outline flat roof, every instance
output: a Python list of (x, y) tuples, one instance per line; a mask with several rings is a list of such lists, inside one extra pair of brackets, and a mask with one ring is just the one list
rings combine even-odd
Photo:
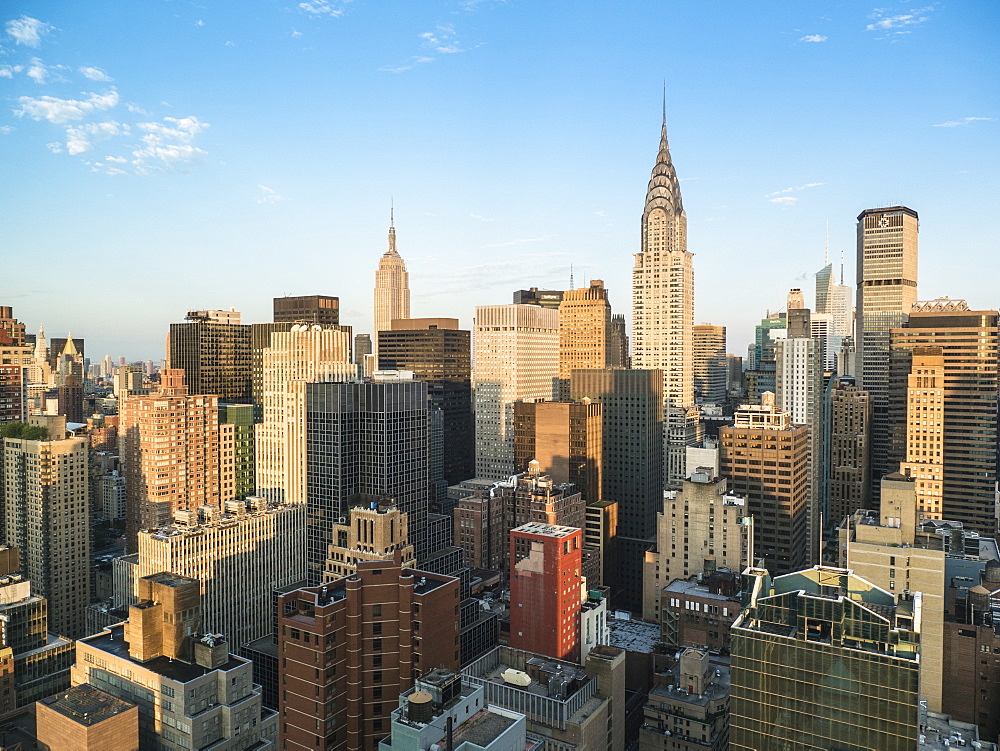
[(529, 522), (512, 530), (512, 532), (516, 532), (563, 538), (581, 531), (579, 527), (573, 527), (547, 524), (539, 522)]
[(230, 671), (248, 663), (245, 659), (230, 654), (228, 661), (217, 669), (206, 668), (196, 664), (166, 657), (158, 657), (145, 662), (136, 661), (129, 655), (128, 644), (124, 639), (124, 624), (117, 624), (96, 635), (82, 639), (78, 642), (84, 644), (129, 661), (134, 664), (168, 679), (180, 683), (186, 683), (201, 677), (216, 670)]
[(516, 722), (514, 719), (491, 711), (486, 707), (458, 726), (453, 738), (455, 747), (466, 741), (485, 748)]
[(695, 580), (691, 580), (677, 579), (662, 589), (665, 591), (702, 597), (724, 601), (731, 601), (740, 602), (737, 596), (730, 597), (720, 594), (712, 593), (705, 583), (700, 583)]
[(615, 618), (608, 618), (608, 624), (610, 632), (609, 645), (635, 652), (652, 652), (654, 647), (661, 639), (660, 629), (659, 625), (636, 620), (623, 620)]
[(108, 694), (88, 684), (81, 684), (58, 694), (41, 700), (44, 705), (81, 725), (90, 727), (136, 707), (135, 705)]

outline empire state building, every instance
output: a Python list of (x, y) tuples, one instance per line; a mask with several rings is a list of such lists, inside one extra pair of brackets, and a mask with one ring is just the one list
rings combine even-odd
[(408, 284), (408, 274), (404, 261), (397, 251), (394, 223), (391, 217), (388, 239), (388, 246), (380, 261), (375, 277), (374, 300), (374, 331), (373, 341), (377, 347), (378, 332), (390, 330), (392, 319), (410, 319), (410, 294)]
[(700, 439), (700, 426), (694, 393), (693, 353), (694, 299), (693, 255), (687, 249), (686, 217), (679, 184), (670, 155), (664, 109), (659, 150), (648, 186), (641, 228), (641, 251), (635, 255), (633, 274), (632, 368), (662, 370), (664, 379), (664, 470), (668, 484), (677, 484), (685, 478), (686, 447)]

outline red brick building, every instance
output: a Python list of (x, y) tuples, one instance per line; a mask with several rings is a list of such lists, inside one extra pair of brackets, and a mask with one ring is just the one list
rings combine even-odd
[(582, 600), (581, 558), (583, 544), (582, 529), (532, 522), (516, 528), (510, 533), (511, 576), (510, 580), (511, 612), (510, 647), (555, 658), (574, 661), (578, 659), (580, 636), (579, 616)]
[(298, 749), (335, 749), (345, 751), (372, 751), (391, 730), (391, 712), (398, 707), (398, 695), (412, 687), (414, 678), (441, 666), (457, 672), (460, 665), (459, 579), (402, 567), (398, 552), (394, 560), (359, 562), (356, 574), (319, 586), (299, 589), (281, 596), (278, 603), (279, 706), (281, 747), (290, 751)]

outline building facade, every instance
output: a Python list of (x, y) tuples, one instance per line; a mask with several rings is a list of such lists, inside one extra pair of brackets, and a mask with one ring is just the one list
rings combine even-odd
[(685, 447), (699, 440), (700, 429), (695, 403), (693, 335), (694, 319), (694, 285), (693, 254), (687, 250), (686, 218), (679, 183), (670, 155), (664, 109), (659, 150), (648, 186), (642, 221), (641, 245), (633, 266), (632, 331), (632, 366), (640, 369), (661, 370), (663, 377), (664, 473), (669, 482), (681, 482), (685, 475)]
[(339, 298), (325, 295), (309, 295), (305, 296), (289, 296), (273, 298), (273, 322), (278, 323), (299, 323), (306, 322), (323, 326), (335, 326), (339, 324)]
[(397, 251), (394, 223), (391, 219), (388, 237), (388, 246), (381, 258), (375, 276), (374, 299), (374, 343), (377, 351), (377, 339), (379, 332), (390, 330), (392, 321), (398, 319), (408, 319), (410, 315), (410, 293), (408, 283), (408, 273), (403, 259)]
[(514, 403), (519, 400), (550, 400), (557, 396), (559, 357), (558, 311), (534, 305), (513, 304), (477, 307), (474, 327), (475, 367), (473, 376), (474, 390), (476, 477), (493, 480), (505, 479), (515, 473), (514, 450)]
[(830, 519), (832, 523), (839, 523), (846, 516), (861, 508), (870, 508), (870, 471), (871, 404), (868, 393), (859, 388), (854, 377), (845, 376), (834, 379), (830, 395), (830, 444), (829, 477)]
[(168, 341), (168, 368), (184, 370), (184, 381), (192, 395), (215, 395), (222, 402), (244, 403), (252, 401), (251, 326), (242, 324), (240, 314), (235, 311), (198, 310), (188, 312), (184, 323), (171, 324)]
[(514, 407), (514, 455), (516, 472), (526, 472), (533, 460), (538, 462), (539, 470), (559, 484), (573, 483), (587, 503), (601, 500), (603, 445), (602, 404), (586, 400), (581, 402), (515, 402)]
[(726, 327), (712, 324), (699, 324), (694, 326), (692, 335), (693, 349), (694, 384), (696, 394), (700, 402), (723, 403), (727, 394), (727, 372)]

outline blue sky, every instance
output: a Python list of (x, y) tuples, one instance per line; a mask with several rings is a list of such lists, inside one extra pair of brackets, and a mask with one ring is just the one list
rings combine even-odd
[(602, 277), (618, 312), (629, 313), (631, 268), (647, 180), (658, 147), (661, 89), (666, 82), (671, 147), (688, 214), (689, 250), (695, 253), (697, 321), (728, 325), (731, 352), (744, 355), (755, 321), (783, 304), (788, 287), (802, 286), (812, 298), (812, 274), (823, 265), (825, 222), (834, 259), (845, 249), (847, 283), (853, 284), (855, 217), (864, 208), (902, 202), (921, 216), (919, 297), (966, 297), (974, 308), (997, 308), (1000, 122), (998, 91), (1000, 7), (996, 2), (872, 3), (848, 2), (525, 2), (521, 0), (406, 0), (83, 3), (4, 2), (0, 22), (0, 255), (0, 297), (29, 328), (86, 337), (88, 357), (161, 358), (167, 327), (193, 308), (238, 308), (247, 322), (270, 320), (271, 297), (287, 294), (331, 294), (341, 297), (342, 322), (370, 330), (374, 271), (385, 244), (390, 200), (394, 201), (399, 248), (409, 267), (414, 316), (453, 316), (470, 326), (475, 304), (507, 303), (514, 288), (566, 288), (572, 263), (577, 286)]

